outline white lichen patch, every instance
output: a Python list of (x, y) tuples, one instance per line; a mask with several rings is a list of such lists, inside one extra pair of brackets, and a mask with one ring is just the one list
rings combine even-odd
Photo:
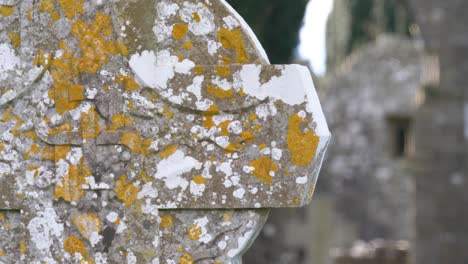
[(63, 238), (64, 225), (59, 221), (57, 214), (53, 208), (46, 208), (42, 211), (39, 211), (36, 216), (29, 222), (28, 227), (29, 234), (34, 247), (41, 253), (43, 257), (51, 257), (51, 248), (53, 244), (57, 241), (61, 241)]
[(184, 190), (187, 188), (189, 183), (188, 180), (183, 177), (183, 174), (189, 172), (194, 169), (198, 170), (201, 169), (202, 163), (191, 157), (187, 157), (181, 150), (177, 150), (177, 151), (166, 159), (159, 162), (157, 166), (157, 173), (153, 177), (156, 179), (160, 179), (164, 181), (166, 187), (170, 189), (180, 188)]
[(6, 78), (8, 78), (7, 72), (15, 69), (19, 66), (20, 62), (20, 58), (15, 54), (15, 50), (8, 44), (4, 43), (0, 43), (0, 81), (6, 80)]

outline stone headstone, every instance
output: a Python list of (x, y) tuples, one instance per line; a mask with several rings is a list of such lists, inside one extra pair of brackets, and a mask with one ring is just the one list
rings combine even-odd
[(237, 263), (266, 220), (269, 208), (303, 206), (310, 201), (330, 135), (308, 69), (295, 65), (270, 65), (260, 45), (247, 25), (224, 1), (139, 0), (129, 1), (72, 0), (10, 1), (0, 0), (0, 106), (2, 114), (0, 122), (0, 224), (0, 261), (32, 263), (179, 263)]

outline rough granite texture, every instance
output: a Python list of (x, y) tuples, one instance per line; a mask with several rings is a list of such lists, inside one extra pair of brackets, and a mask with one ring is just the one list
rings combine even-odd
[(10, 1), (0, 0), (0, 205), (0, 263), (226, 263), (239, 263), (242, 254), (256, 237), (268, 215), (268, 207), (301, 207), (310, 200), (330, 136), (310, 75), (306, 68), (295, 65), (270, 65), (260, 45), (246, 24), (224, 1), (136, 0), (128, 1), (72, 0)]

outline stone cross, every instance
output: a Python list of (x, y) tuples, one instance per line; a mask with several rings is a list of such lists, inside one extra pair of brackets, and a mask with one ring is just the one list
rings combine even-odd
[(242, 254), (253, 241), (266, 220), (269, 208), (304, 206), (310, 200), (330, 136), (308, 68), (296, 65), (270, 65), (263, 49), (241, 17), (223, 0), (39, 0), (0, 0), (0, 213), (0, 263), (176, 263), (240, 263)]

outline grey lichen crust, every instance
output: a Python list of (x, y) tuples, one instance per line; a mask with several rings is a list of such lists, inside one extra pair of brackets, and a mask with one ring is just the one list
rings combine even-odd
[(329, 137), (329, 133), (307, 70), (295, 65), (270, 66), (261, 46), (239, 16), (222, 0), (186, 1), (170, 0), (42, 0), (0, 1), (0, 177), (0, 263), (182, 263), (236, 263), (260, 230), (269, 211), (261, 208), (302, 206), (310, 200)]

